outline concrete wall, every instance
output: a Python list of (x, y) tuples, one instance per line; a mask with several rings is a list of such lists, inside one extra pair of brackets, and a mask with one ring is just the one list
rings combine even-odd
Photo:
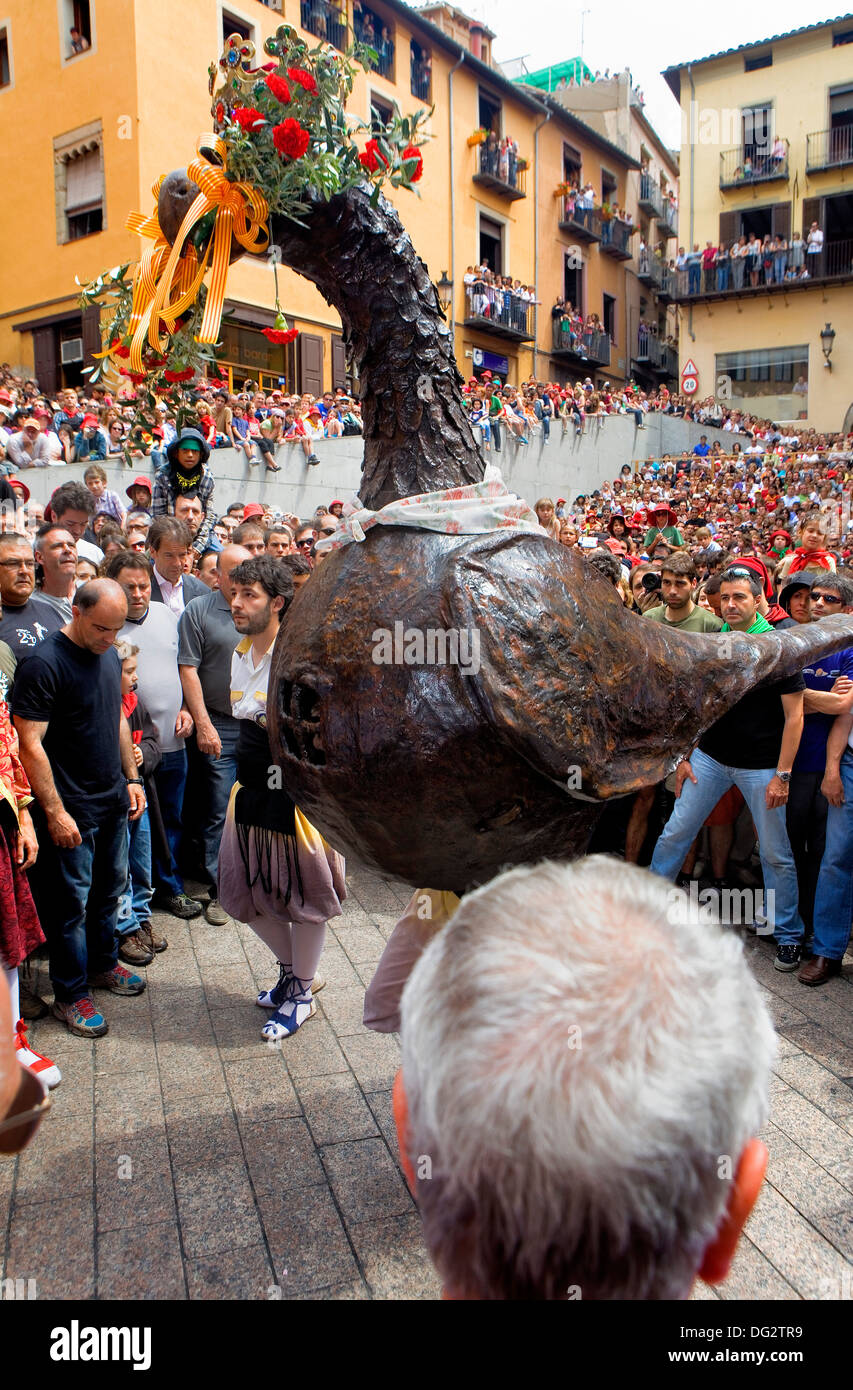
[[(630, 416), (611, 416), (587, 422), (587, 432), (579, 439), (571, 426), (564, 437), (558, 421), (548, 445), (537, 435), (528, 447), (504, 438), (500, 454), (492, 450), (487, 458), (500, 467), (508, 486), (532, 505), (541, 496), (574, 498), (578, 493), (587, 494), (618, 476), (623, 465), (691, 449), (703, 432), (712, 444), (718, 438), (727, 449), (737, 436), (665, 415), (647, 415), (644, 429), (637, 429)], [(277, 456), (281, 473), (267, 473), (261, 465), (248, 466), (244, 455), (231, 450), (214, 450), (211, 459), (216, 481), (215, 510), (221, 514), (232, 501), (259, 501), (310, 518), (317, 507), (338, 498), (345, 500), (358, 491), (363, 450), (361, 439), (346, 438), (315, 443), (320, 465), (307, 466), (301, 448), (282, 445)], [(82, 479), (85, 463), (26, 471), (20, 475), (35, 499), (46, 503), (54, 489), (70, 479)], [(123, 497), (131, 477), (153, 471), (142, 459), (134, 469), (107, 467), (109, 486)]]

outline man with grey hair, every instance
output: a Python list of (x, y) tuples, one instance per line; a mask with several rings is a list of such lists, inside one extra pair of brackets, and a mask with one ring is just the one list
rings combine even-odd
[[(768, 1152), (755, 1136), (765, 1119), (775, 1042), (771, 1019), (736, 938), (691, 909), (687, 895), (647, 872), (600, 855), (568, 864), (548, 863), (512, 869), (464, 898), (453, 918), (424, 951), (409, 980), (402, 1001), (402, 1065), (393, 1098), (403, 1161), (421, 1213), (426, 1243), (450, 1297), (472, 1299), (685, 1299), (697, 1275), (712, 1283), (726, 1278), (739, 1235), (761, 1188)], [(455, 989), (453, 982), (473, 980), (477, 989)]]

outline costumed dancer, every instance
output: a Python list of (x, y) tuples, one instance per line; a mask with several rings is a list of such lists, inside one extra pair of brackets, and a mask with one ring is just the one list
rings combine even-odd
[(273, 649), (281, 619), (292, 601), (294, 590), (290, 571), (272, 556), (260, 555), (244, 562), (231, 571), (233, 622), (243, 638), (232, 655), (231, 702), (233, 716), (240, 720), (237, 756), (237, 781), (232, 791), (219, 856), (219, 902), (232, 917), (247, 922), (274, 953), (280, 969), (278, 984), (258, 996), (257, 1004), (273, 1010), (261, 1033), (267, 1040), (288, 1037), (316, 1012), (311, 986), (323, 950), (327, 920), (340, 914), (345, 892), (345, 860), (331, 849), (279, 786), (268, 737), (266, 703)]
[(14, 657), (6, 643), (0, 643), (0, 961), (11, 998), (11, 1017), (15, 1032), (15, 1050), (18, 1061), (38, 1076), (42, 1084), (52, 1089), (61, 1082), (61, 1073), (57, 1065), (30, 1047), (26, 1039), (26, 1025), (20, 1015), (20, 998), (18, 968), (45, 938), (41, 928), (25, 871), (36, 861), (38, 844), (28, 807), (33, 800), (27, 776), (19, 757), (18, 735), (10, 719), (7, 696), (15, 667)]

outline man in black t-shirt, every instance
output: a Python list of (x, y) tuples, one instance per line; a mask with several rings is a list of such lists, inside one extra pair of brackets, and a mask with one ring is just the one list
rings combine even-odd
[(117, 964), (116, 917), (127, 874), (127, 819), (140, 817), (146, 804), (128, 727), (121, 708), (121, 664), (112, 644), (127, 618), (127, 604), (123, 591), (114, 581), (98, 579), (84, 585), (76, 592), (71, 622), (47, 638), (18, 671), (12, 696), (12, 711), (19, 736), (21, 758), (38, 805), (33, 807), (40, 853), (31, 883), (48, 945), (50, 971), (55, 997), (53, 1011), (73, 1033), (88, 1037), (101, 1036), (109, 1027), (92, 1000), (92, 985), (122, 995), (140, 994), (146, 981)]
[(7, 532), (0, 534), (0, 599), (2, 606), (0, 617), (0, 640), (7, 643), (17, 663), (29, 656), (47, 636), (61, 628), (63, 620), (60, 614), (48, 603), (34, 595), (35, 581), (35, 563), (32, 544), (27, 538), (17, 533)]
[[(798, 905), (798, 886), (795, 864), (786, 828), (786, 811), (791, 771), (802, 733), (805, 683), (800, 674), (752, 689), (700, 739), (698, 747), (676, 770), (676, 804), (655, 849), (651, 870), (674, 880), (696, 835), (725, 792), (736, 785), (749, 806), (758, 836), (766, 896), (766, 916), (774, 925), (774, 938), (777, 944), (776, 969), (789, 972), (799, 967), (804, 928)], [(758, 611), (763, 586), (752, 570), (735, 565), (723, 573), (721, 584), (722, 643), (730, 630), (753, 634), (772, 633), (772, 629)]]

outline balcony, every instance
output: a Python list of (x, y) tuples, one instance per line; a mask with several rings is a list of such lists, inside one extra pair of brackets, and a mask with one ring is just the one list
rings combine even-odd
[(657, 222), (658, 226), (665, 238), (677, 237), (678, 210), (677, 207), (670, 203), (668, 199), (663, 199), (663, 215), (657, 217)]
[(477, 287), (469, 285), (465, 287), (465, 312), (464, 325), (506, 340), (518, 342), (533, 341), (532, 327), (533, 305), (502, 289), (488, 285)]
[(806, 172), (816, 172), (844, 167), (853, 163), (853, 125), (846, 125), (807, 135)]
[(740, 188), (776, 181), (789, 181), (789, 167), (788, 140), (774, 142), (772, 148), (769, 144), (744, 146), (721, 152), (719, 184), (720, 189)]
[(677, 302), (700, 301), (708, 302), (734, 297), (745, 298), (803, 290), (815, 285), (853, 281), (853, 238), (825, 244), (822, 252), (814, 256), (806, 254), (804, 258), (807, 276), (800, 278), (798, 271), (789, 269), (785, 272), (793, 277), (777, 280), (775, 274), (772, 281), (763, 280), (763, 271), (759, 270), (759, 283), (754, 286), (749, 283), (747, 273), (743, 273), (744, 284), (735, 284), (731, 266), (727, 270), (725, 287), (719, 286), (715, 270), (707, 285), (704, 270), (700, 268), (695, 290), (691, 294), (688, 271), (679, 271), (671, 278), (675, 281), (671, 296)]
[(650, 174), (642, 171), (640, 179), (639, 208), (651, 216), (658, 218), (663, 217), (663, 205), (660, 189)]
[(664, 297), (672, 297), (671, 278), (671, 273), (669, 268), (662, 258), (646, 248), (638, 253), (637, 278), (644, 284), (655, 290)]
[(474, 182), (497, 193), (508, 201), (515, 201), (526, 197), (526, 180), (527, 164), (525, 160), (520, 160), (514, 150), (501, 149), (498, 144), (484, 143), (474, 146), (474, 171), (472, 177)]
[(553, 344), (552, 349), (553, 354), (581, 365), (609, 367), (610, 361), (610, 335), (603, 332), (579, 332), (558, 320), (553, 322), (552, 339)]
[(591, 243), (602, 242), (602, 229), (600, 209), (579, 206), (573, 197), (561, 197), (559, 201), (559, 228), (581, 241)]
[(348, 32), (345, 10), (325, 0), (301, 0), (300, 13), (301, 27), (318, 38), (329, 43), (341, 52), (345, 52), (349, 46)]
[(356, 41), (373, 50), (375, 57), (365, 60), (365, 66), (368, 71), (375, 71), (381, 76), (393, 81), (394, 67), (394, 42), (391, 30), (377, 13), (360, 6), (354, 10), (353, 30)]
[(619, 260), (628, 260), (632, 258), (631, 237), (636, 227), (614, 218), (609, 220), (601, 219), (601, 233), (600, 252)]
[(664, 378), (676, 378), (678, 374), (678, 353), (676, 348), (659, 341), (657, 335), (642, 327), (638, 330), (637, 349), (634, 360), (638, 365), (642, 365)]
[(410, 84), (411, 94), (418, 100), (430, 104), (432, 100), (432, 74), (431, 61), (424, 60), (416, 61), (413, 56), (411, 67), (411, 80)]

